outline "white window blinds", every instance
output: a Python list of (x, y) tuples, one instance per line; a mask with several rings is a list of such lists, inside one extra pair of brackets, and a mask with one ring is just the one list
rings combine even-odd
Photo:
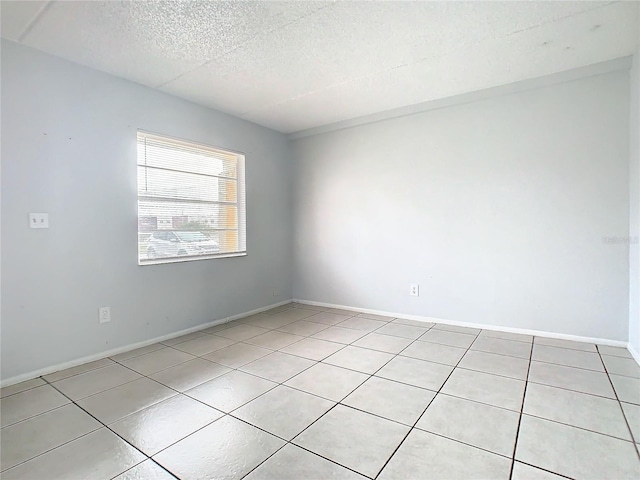
[(244, 156), (236, 153), (143, 132), (138, 132), (137, 143), (138, 205), (138, 250), (139, 264), (158, 263), (221, 257), (246, 254), (245, 225)]

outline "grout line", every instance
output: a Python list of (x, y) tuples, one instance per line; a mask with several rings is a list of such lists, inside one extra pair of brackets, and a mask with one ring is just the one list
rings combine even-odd
[(509, 479), (512, 480), (513, 475), (513, 471), (515, 463), (515, 459), (520, 432), (520, 428), (522, 419), (524, 406), (526, 398), (528, 384), (528, 380), (531, 367), (532, 358), (533, 352), (533, 347), (534, 343), (532, 342), (530, 351), (530, 355), (528, 364), (527, 371), (522, 399), (516, 431), (510, 469)]
[(640, 460), (640, 450), (638, 445), (635, 440), (634, 436), (625, 412), (623, 408), (617, 392), (608, 372), (606, 365), (598, 349), (598, 354), (601, 361), (605, 370), (608, 379), (614, 392), (615, 398), (621, 411), (628, 430), (630, 435), (631, 440), (637, 455)]

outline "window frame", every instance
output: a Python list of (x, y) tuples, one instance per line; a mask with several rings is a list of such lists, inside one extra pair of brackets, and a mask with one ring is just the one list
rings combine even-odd
[[(248, 255), (247, 240), (246, 215), (247, 215), (245, 165), (246, 157), (243, 152), (220, 147), (209, 144), (141, 129), (136, 129), (136, 208), (138, 224), (137, 229), (137, 236), (138, 240), (137, 255), (138, 266), (159, 265), (225, 258), (243, 257)], [(239, 251), (204, 255), (185, 255), (173, 257), (163, 257), (151, 259), (141, 258), (139, 242), (140, 233), (150, 233), (149, 241), (156, 232), (173, 232), (173, 230), (158, 230), (147, 232), (141, 232), (139, 223), (140, 215), (140, 195), (138, 188), (138, 148), (140, 135), (147, 135), (171, 142), (181, 143), (193, 148), (202, 148), (203, 150), (216, 151), (226, 155), (233, 155), (237, 157), (236, 172), (236, 202), (232, 203), (237, 207), (237, 231)], [(186, 198), (175, 198), (176, 202), (188, 202), (193, 200)]]

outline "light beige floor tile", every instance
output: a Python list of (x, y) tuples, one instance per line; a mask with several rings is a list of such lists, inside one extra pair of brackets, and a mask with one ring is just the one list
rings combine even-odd
[(293, 304), (294, 308), (298, 308), (316, 311), (318, 312), (322, 312), (326, 310), (326, 307), (319, 306), (301, 302), (294, 302)]
[(446, 345), (420, 341), (416, 341), (410, 345), (400, 353), (400, 355), (433, 362), (454, 366), (461, 360), (467, 350), (463, 348), (453, 347)]
[(284, 445), (284, 441), (232, 417), (226, 416), (161, 452), (154, 457), (156, 461), (180, 478), (187, 479), (216, 479), (233, 480), (242, 478), (253, 469)]
[(366, 331), (347, 328), (337, 326), (333, 326), (313, 335), (314, 338), (346, 344), (350, 344), (366, 335)]
[(200, 333), (211, 334), (216, 334), (222, 331), (237, 325), (247, 322), (254, 317), (259, 318), (263, 318), (267, 316), (261, 314), (257, 314), (252, 316), (247, 317), (233, 321), (220, 323), (199, 331)]
[(297, 308), (292, 308), (269, 316), (273, 319), (277, 318), (277, 319), (291, 323), (317, 314), (317, 311)]
[(366, 380), (368, 375), (334, 366), (321, 363), (317, 364), (286, 382), (287, 385), (324, 398), (335, 401), (340, 401)]
[(640, 444), (640, 406), (623, 402), (621, 405), (630, 428), (635, 442)]
[(397, 318), (393, 320), (393, 323), (395, 323), (413, 326), (429, 329), (436, 325), (434, 324), (436, 323), (426, 321), (418, 320), (413, 320), (401, 318)]
[(276, 383), (239, 371), (232, 371), (185, 392), (185, 394), (226, 413), (232, 411), (278, 385)]
[(609, 376), (614, 387), (617, 395), (620, 401), (640, 405), (640, 379), (639, 379), (611, 374)]
[(283, 305), (263, 311), (262, 313), (266, 315), (271, 315), (284, 312), (291, 309), (295, 307), (296, 306), (292, 303), (288, 303), (288, 304)]
[(524, 359), (474, 350), (469, 350), (465, 355), (458, 365), (461, 368), (499, 375), (522, 380), (526, 380), (529, 367), (529, 361)]
[(308, 359), (279, 352), (273, 352), (273, 353), (254, 361), (239, 368), (240, 370), (272, 381), (278, 383), (282, 383), (306, 369), (315, 364), (316, 362)]
[(235, 326), (216, 332), (216, 335), (238, 341), (243, 341), (268, 332), (270, 330), (249, 324), (239, 324)]
[(272, 350), (267, 349), (243, 343), (238, 343), (203, 356), (203, 358), (228, 367), (231, 368), (237, 368), (248, 363), (272, 353)]
[(10, 468), (45, 452), (102, 427), (102, 425), (75, 405), (69, 404), (2, 429), (2, 441), (0, 445), (0, 464), (3, 471)]
[(305, 319), (291, 323), (277, 329), (284, 332), (302, 336), (310, 336), (323, 330), (329, 327), (328, 325), (321, 323), (316, 323), (309, 321)]
[(434, 396), (436, 392), (376, 377), (371, 377), (340, 403), (401, 423), (412, 426), (420, 416)]
[(478, 372), (457, 368), (452, 374), (445, 384), (441, 391), (446, 394), (480, 402), (516, 411), (520, 411), (523, 399), (525, 382), (519, 380)]
[(621, 357), (626, 358), (633, 358), (631, 354), (627, 348), (621, 347), (608, 346), (598, 345), (597, 347), (600, 354), (605, 355)]
[(197, 358), (182, 351), (167, 347), (150, 353), (120, 362), (125, 366), (143, 375), (147, 376), (195, 358)]
[(214, 335), (208, 335), (175, 345), (171, 347), (196, 356), (202, 356), (236, 343), (236, 341)]
[(451, 366), (430, 362), (407, 357), (397, 356), (384, 366), (381, 370), (376, 373), (376, 376), (392, 380), (411, 385), (436, 391), (442, 386), (453, 369)]
[(379, 334), (374, 332), (367, 335), (352, 343), (356, 346), (396, 354), (401, 352), (405, 348), (413, 342), (409, 339)]
[(175, 477), (170, 474), (156, 463), (152, 460), (146, 460), (114, 478), (113, 480), (175, 480)]
[(514, 462), (513, 471), (511, 480), (562, 480), (566, 478), (528, 465), (518, 462)]
[(71, 402), (67, 398), (52, 387), (48, 385), (44, 385), (31, 389), (0, 399), (0, 425), (4, 427), (62, 406)]
[(535, 344), (564, 348), (589, 352), (597, 353), (596, 344), (584, 342), (580, 342), (568, 340), (551, 338), (543, 337), (535, 337)]
[(334, 314), (350, 316), (355, 316), (362, 312), (360, 312), (356, 310), (351, 310), (336, 308), (327, 308), (326, 307), (325, 312)]
[(416, 425), (416, 427), (437, 434), (508, 457), (512, 455), (515, 443), (520, 413), (464, 399), (438, 394)]
[(106, 428), (102, 428), (77, 439), (6, 471), (2, 475), (2, 480), (34, 480), (38, 479), (56, 480), (109, 479), (125, 471), (144, 460), (144, 455), (137, 451)]
[(277, 315), (264, 315), (243, 323), (261, 327), (259, 328), (269, 329), (269, 330), (278, 328), (294, 322), (297, 320), (292, 320), (288, 317), (282, 318)]
[(429, 330), (428, 328), (392, 323), (390, 323), (376, 330), (376, 333), (388, 335), (405, 338), (409, 339), (414, 340), (420, 337)]
[(508, 332), (505, 332), (493, 330), (482, 330), (479, 335), (485, 337), (517, 341), (523, 342), (531, 344), (533, 341), (533, 336), (531, 335)]
[(411, 432), (379, 476), (379, 480), (420, 479), (476, 479), (509, 480), (511, 460), (498, 455), (423, 431), (415, 429)]
[(627, 426), (619, 404), (616, 400), (609, 399), (601, 397), (548, 386), (530, 383), (527, 387), (523, 412), (535, 416), (613, 436), (627, 440), (631, 440)]
[(99, 360), (83, 364), (78, 366), (63, 370), (47, 375), (43, 376), (44, 379), (50, 383), (82, 373), (106, 366), (115, 364), (112, 360), (108, 358), (104, 358)]
[(472, 335), (441, 330), (437, 330), (432, 328), (419, 338), (419, 340), (428, 342), (441, 344), (463, 348), (467, 348), (472, 344), (476, 337), (475, 335)]
[(345, 348), (335, 353), (323, 361), (325, 363), (369, 374), (373, 374), (393, 358), (393, 354), (351, 346), (346, 346)]
[(61, 380), (54, 383), (56, 388), (73, 400), (77, 400), (135, 380), (141, 378), (141, 375), (127, 368), (117, 364), (114, 364)]
[(78, 405), (105, 424), (109, 424), (117, 420), (175, 395), (176, 392), (159, 383), (147, 378), (142, 378), (78, 401)]
[(263, 348), (267, 348), (273, 350), (278, 350), (287, 346), (304, 338), (304, 337), (283, 332), (277, 331), (271, 331), (269, 332), (247, 340), (246, 343), (252, 344)]
[(177, 395), (125, 417), (110, 425), (112, 430), (147, 455), (151, 456), (216, 420), (222, 417), (223, 413), (184, 395)]
[(534, 343), (532, 356), (532, 360), (543, 362), (556, 364), (597, 371), (604, 372), (604, 368), (602, 362), (598, 353), (587, 352), (564, 348), (542, 345)]
[(290, 440), (325, 413), (336, 403), (286, 386), (281, 385), (250, 402), (233, 412), (234, 416), (284, 439)]
[(362, 312), (364, 313), (358, 313), (357, 316), (361, 318), (364, 318), (376, 320), (384, 322), (388, 322), (392, 321), (396, 317), (384, 315), (375, 314), (367, 313)]
[(1, 398), (28, 390), (34, 388), (38, 386), (45, 385), (46, 382), (40, 378), (35, 378), (0, 389), (0, 398)]
[(401, 442), (409, 430), (408, 426), (403, 425), (344, 406), (338, 405), (293, 440), (294, 443), (320, 455), (372, 478), (376, 476)]
[(243, 317), (236, 320), (235, 321), (235, 322), (240, 323), (250, 323), (254, 320), (257, 320), (264, 319), (264, 317), (268, 317), (269, 316), (262, 312), (261, 312), (254, 314)]
[(340, 315), (327, 312), (322, 312), (306, 319), (315, 323), (320, 323), (331, 326), (338, 324), (347, 319), (351, 316), (344, 315)]
[(515, 357), (529, 359), (531, 352), (531, 344), (529, 343), (516, 341), (484, 336), (479, 336), (470, 348), (471, 350), (475, 350)]
[(336, 326), (338, 327), (355, 329), (356, 330), (361, 330), (367, 332), (371, 332), (387, 324), (387, 320), (383, 321), (376, 320), (362, 317), (356, 316), (347, 319)]
[(302, 449), (292, 444), (288, 444), (247, 476), (244, 480), (282, 480), (323, 479), (346, 480), (364, 480), (367, 478), (342, 467), (319, 456)]
[(194, 359), (156, 373), (149, 377), (175, 390), (183, 392), (215, 378), (230, 371), (228, 367), (211, 362), (202, 358), (194, 358)]
[(547, 363), (532, 361), (530, 367), (528, 382), (538, 383), (606, 397), (611, 398), (615, 398), (611, 384), (605, 373)]
[[(192, 333), (173, 338), (172, 339), (164, 340), (160, 343), (167, 346), (171, 346), (188, 341), (193, 340), (206, 335), (207, 334), (200, 331)], [(142, 464), (147, 463), (146, 461)]]
[(479, 334), (481, 330), (478, 328), (474, 328), (461, 326), (444, 324), (440, 323), (436, 323), (433, 328), (438, 330), (442, 330), (473, 335), (475, 336)]
[(640, 462), (632, 443), (604, 435), (534, 417), (522, 415), (516, 454), (516, 459), (535, 466), (573, 478), (598, 479), (637, 479), (640, 475)]
[(133, 358), (137, 356), (146, 354), (166, 347), (161, 343), (156, 343), (142, 347), (125, 352), (116, 355), (112, 355), (110, 358), (115, 361), (119, 362), (128, 359)]
[(343, 344), (312, 338), (306, 338), (279, 350), (282, 352), (319, 361), (323, 359), (345, 347), (345, 345)]
[(636, 378), (640, 378), (640, 366), (631, 358), (623, 358), (615, 356), (602, 355), (602, 359), (606, 367), (606, 369), (609, 374), (613, 374)]

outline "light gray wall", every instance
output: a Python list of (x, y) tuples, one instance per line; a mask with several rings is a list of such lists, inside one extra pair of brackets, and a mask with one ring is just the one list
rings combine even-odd
[[(294, 164), (295, 298), (453, 320), (626, 341), (628, 333), (629, 251), (625, 243), (606, 244), (603, 237), (627, 237), (629, 229), (629, 72), (621, 71), (296, 140), (293, 144)], [(409, 283), (420, 283), (420, 297), (409, 297)]]
[[(283, 135), (247, 122), (3, 40), (2, 45), (2, 373), (3, 379), (251, 310), (291, 298), (291, 208), (288, 142)], [(246, 159), (248, 257), (142, 267), (137, 263), (136, 132), (137, 128), (244, 152)], [(49, 212), (51, 228), (47, 230), (28, 229), (28, 212)], [(98, 324), (98, 306), (111, 306), (112, 323)]]
[(631, 242), (629, 246), (630, 270), (629, 341), (635, 352), (640, 354), (640, 246), (637, 241), (640, 236), (640, 101), (640, 52), (636, 52), (633, 58), (632, 68), (630, 72), (630, 196), (630, 226), (629, 235)]

